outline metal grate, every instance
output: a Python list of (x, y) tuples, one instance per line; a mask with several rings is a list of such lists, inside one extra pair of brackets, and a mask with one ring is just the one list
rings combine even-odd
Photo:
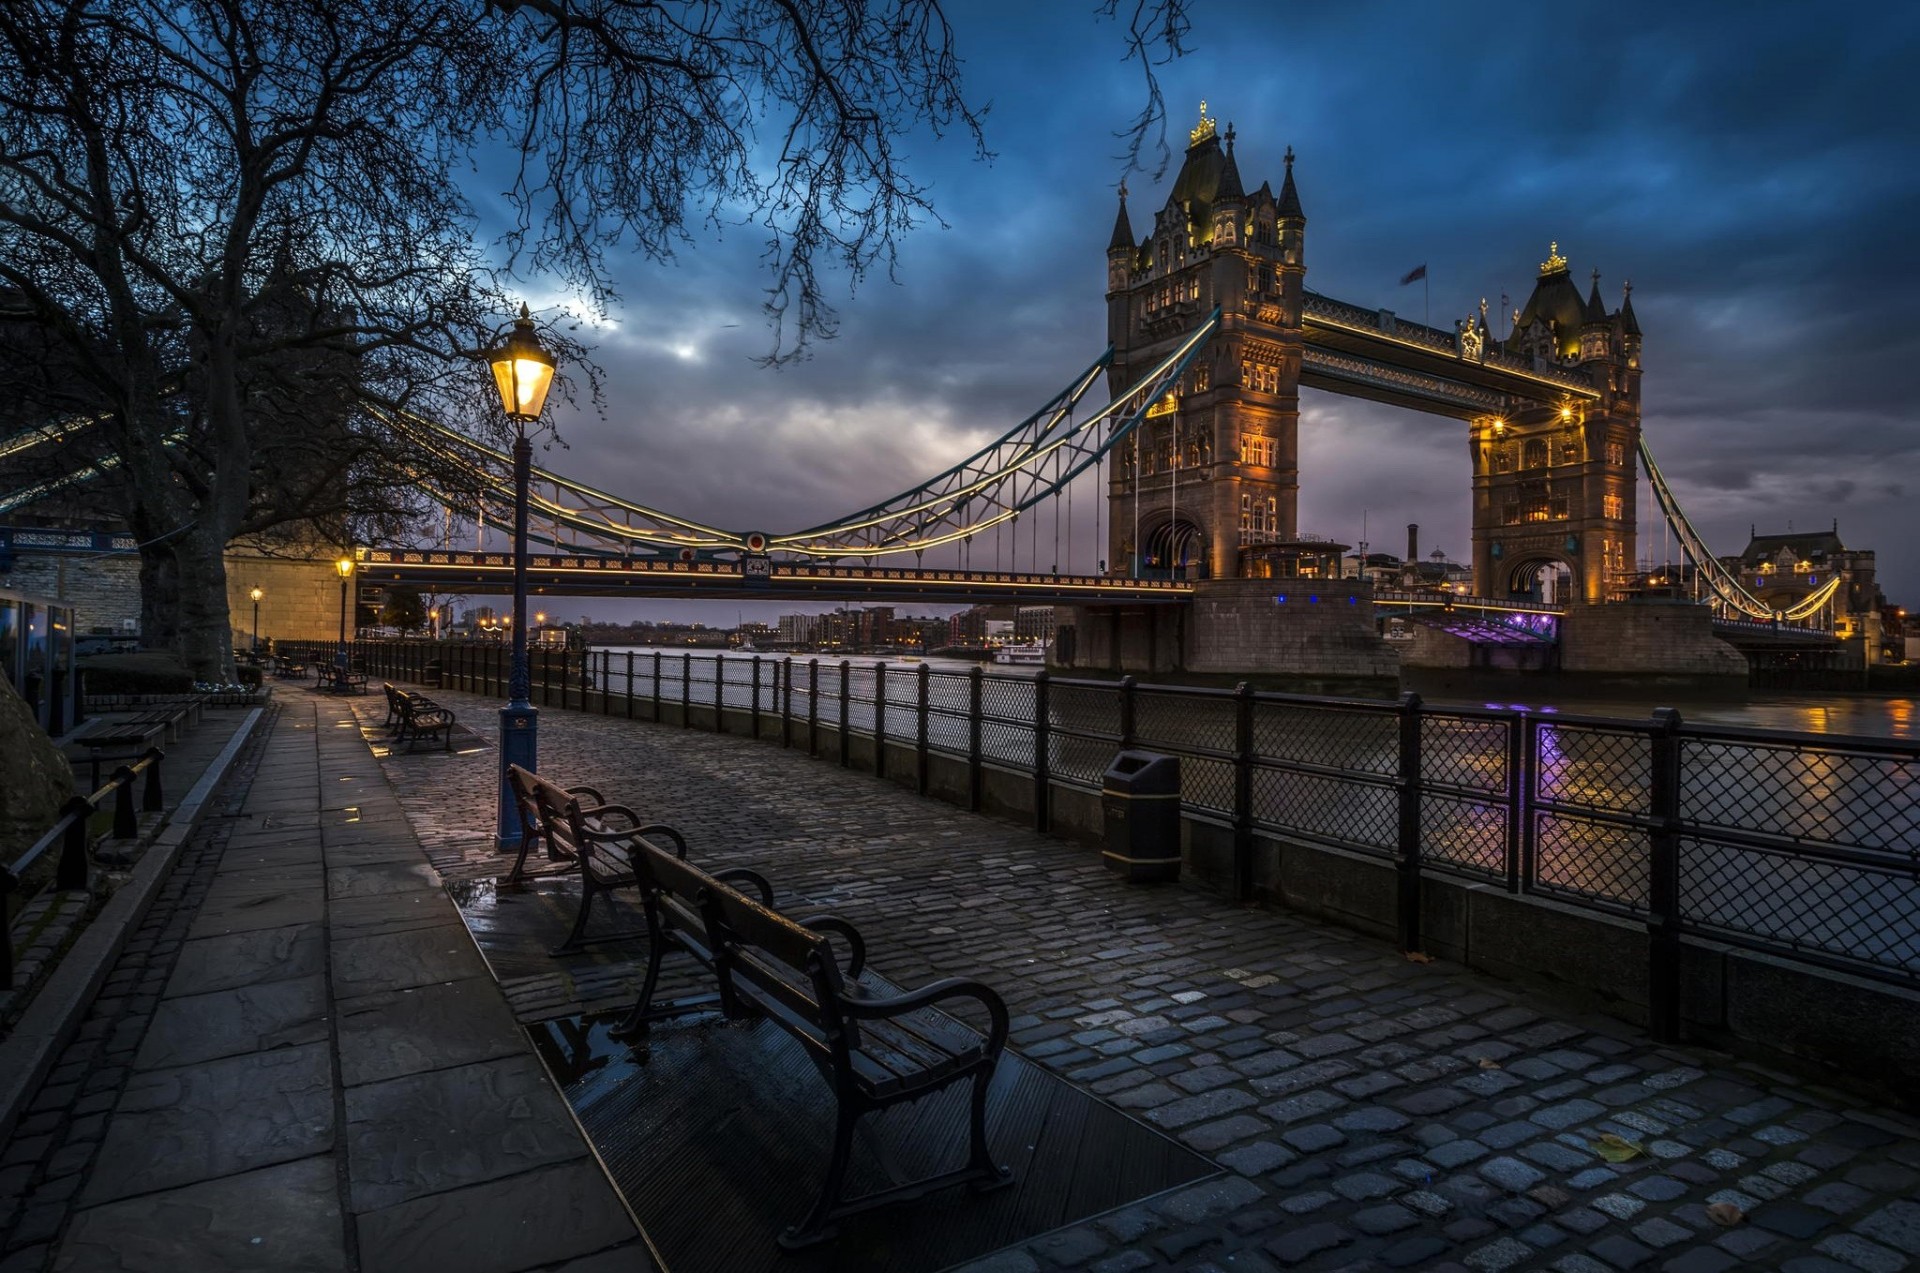
[(1682, 837), (1680, 851), (1680, 906), (1682, 921), (1688, 928), (1818, 953), (1912, 980), (1920, 979), (1920, 888), (1908, 869), (1816, 860), (1788, 851)]
[(1422, 855), (1429, 864), (1454, 868), (1474, 874), (1498, 877), (1505, 875), (1506, 831), (1506, 806), (1439, 793), (1424, 793), (1421, 803)]
[(1256, 700), (1253, 710), (1254, 752), (1264, 760), (1286, 761), (1390, 777), (1398, 772), (1398, 718), (1397, 713), (1331, 706), (1325, 707)]
[(1794, 743), (1688, 738), (1681, 739), (1681, 814), (1689, 822), (1899, 854), (1911, 863), (1920, 863), (1920, 758), (1847, 751)]
[(1252, 808), (1256, 824), (1287, 833), (1294, 833), (1355, 848), (1391, 854), (1397, 846), (1398, 794), (1391, 786), (1258, 765), (1252, 775)]
[(1422, 778), (1428, 784), (1495, 794), (1505, 794), (1509, 778), (1507, 759), (1508, 737), (1517, 722), (1510, 718), (1487, 719), (1428, 713), (1421, 718)]
[(1561, 723), (1541, 723), (1537, 728), (1535, 783), (1539, 800), (1618, 813), (1644, 814), (1650, 811), (1652, 744), (1648, 733)]
[(1649, 877), (1646, 831), (1641, 828), (1542, 811), (1535, 814), (1534, 888), (1541, 893), (1594, 901), (1628, 912), (1644, 914), (1647, 910)]

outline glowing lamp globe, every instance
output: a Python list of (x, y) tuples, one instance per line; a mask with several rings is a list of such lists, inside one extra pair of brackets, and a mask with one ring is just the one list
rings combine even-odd
[(353, 574), (354, 563), (351, 558), (342, 557), (336, 561), (335, 565), (340, 578), (344, 581)]
[(487, 354), (506, 415), (515, 421), (529, 422), (539, 419), (555, 372), (557, 360), (540, 345), (528, 307), (524, 303), (512, 333), (503, 345)]

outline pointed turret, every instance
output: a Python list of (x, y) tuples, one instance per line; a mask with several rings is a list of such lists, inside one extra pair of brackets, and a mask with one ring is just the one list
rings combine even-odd
[(1277, 207), (1277, 215), (1282, 218), (1289, 218), (1304, 221), (1305, 217), (1296, 188), (1293, 171), (1294, 153), (1290, 145), (1284, 154), (1285, 176)]
[(1633, 310), (1631, 299), (1632, 284), (1629, 279), (1623, 286), (1623, 305), (1619, 315), (1621, 320), (1623, 332), (1628, 335), (1638, 337), (1642, 334)]
[(1589, 324), (1605, 324), (1608, 320), (1608, 315), (1601, 297), (1599, 283), (1601, 274), (1597, 268), (1592, 271), (1592, 285), (1586, 304), (1585, 322)]
[(1245, 194), (1234, 151), (1235, 133), (1234, 126), (1230, 122), (1224, 135), (1226, 143), (1226, 156), (1215, 197), (1216, 202), (1243, 201)]
[(1108, 249), (1111, 252), (1124, 249), (1131, 251), (1137, 247), (1138, 242), (1131, 228), (1127, 205), (1127, 189), (1123, 180), (1119, 188), (1118, 210)]

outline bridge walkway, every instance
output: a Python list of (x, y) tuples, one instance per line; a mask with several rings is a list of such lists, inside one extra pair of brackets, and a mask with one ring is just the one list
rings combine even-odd
[[(1002, 990), (1015, 1014), (1014, 1048), (1070, 1083), (1126, 1110), (1219, 1163), (1226, 1175), (1027, 1242), (977, 1266), (981, 1270), (1177, 1268), (1209, 1259), (1223, 1267), (1539, 1268), (1898, 1268), (1920, 1257), (1920, 1122), (1857, 1097), (1705, 1050), (1655, 1045), (1636, 1029), (1443, 962), (1419, 963), (1376, 941), (1280, 910), (1240, 907), (1201, 886), (1130, 888), (1102, 871), (1097, 854), (765, 743), (640, 722), (547, 710), (542, 725), (542, 768), (683, 829), (700, 862), (750, 866), (770, 876), (786, 905), (842, 913), (865, 932), (874, 965), (895, 983), (978, 974)], [(388, 755), (383, 765), (427, 854), (445, 876), (482, 886), (502, 868), (488, 843), (496, 754), (473, 738), (462, 754)], [(566, 965), (494, 963), (523, 1022), (624, 1003), (636, 979), (632, 948), (611, 944)], [(438, 691), (483, 737), (493, 730), (493, 700)], [(1645, 1150), (1625, 1163), (1608, 1163), (1594, 1146), (1610, 1132)], [(1745, 1214), (1729, 1227), (1711, 1218), (1721, 1202)], [(371, 699), (356, 705), (365, 724), (379, 719)]]

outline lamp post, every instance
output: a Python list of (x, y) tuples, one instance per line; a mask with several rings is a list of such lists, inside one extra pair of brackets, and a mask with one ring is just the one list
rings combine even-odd
[(555, 371), (556, 359), (540, 345), (528, 307), (524, 305), (505, 344), (487, 354), (504, 411), (515, 427), (514, 465), (513, 604), (511, 623), (512, 650), (508, 688), (509, 702), (501, 709), (496, 834), (501, 849), (517, 849), (522, 835), (514, 796), (507, 780), (509, 767), (516, 764), (529, 771), (537, 771), (537, 711), (530, 703), (531, 681), (527, 650), (526, 595), (528, 512), (531, 448), (526, 426), (538, 423)]
[(253, 619), (251, 652), (257, 656), (260, 647), (259, 638), (259, 606), (265, 592), (260, 587), (256, 586), (251, 589), (250, 596), (253, 606)]
[(337, 639), (335, 664), (336, 670), (336, 690), (344, 690), (347, 684), (347, 673), (349, 669), (349, 660), (347, 644), (347, 622), (348, 584), (354, 568), (353, 559), (343, 555), (335, 563), (340, 580), (340, 598), (339, 629)]

